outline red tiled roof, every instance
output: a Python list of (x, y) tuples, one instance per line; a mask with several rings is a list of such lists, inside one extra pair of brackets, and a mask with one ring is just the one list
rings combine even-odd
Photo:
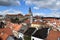
[(30, 14), (26, 14), (25, 16), (30, 16)]
[[(0, 37), (1, 38), (3, 39), (1, 40), (6, 40), (8, 36), (13, 35), (12, 30), (9, 28), (4, 28), (0, 29)], [(3, 34), (1, 34), (2, 33), (3, 31)]]
[(31, 24), (44, 24), (42, 25), (46, 24), (44, 22), (36, 21)]
[(13, 30), (19, 31), (21, 29), (22, 25), (23, 24), (17, 25), (19, 24), (14, 24), (13, 26)]
[(58, 37), (60, 37), (60, 32), (58, 31), (54, 31), (52, 29), (47, 37), (47, 40), (58, 40)]
[(24, 16), (22, 14), (18, 14), (18, 16)]
[(28, 19), (24, 21), (26, 23), (30, 23), (30, 20)]
[(21, 14), (7, 14), (7, 16), (24, 16)]
[(21, 29), (22, 25), (23, 24), (18, 24), (8, 23), (6, 26), (10, 28), (12, 27), (13, 30), (19, 31)]
[(40, 19), (40, 16), (35, 16), (34, 18)]
[(39, 22), (34, 22), (31, 24), (42, 24)]

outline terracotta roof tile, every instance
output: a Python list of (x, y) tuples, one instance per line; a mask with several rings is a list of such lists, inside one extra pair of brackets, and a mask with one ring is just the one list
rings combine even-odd
[(7, 16), (24, 16), (21, 14), (7, 14)]
[(48, 37), (47, 35), (47, 40), (58, 40), (58, 37), (60, 37), (60, 32), (59, 31), (55, 31), (51, 30), (49, 33)]
[(25, 16), (30, 16), (30, 14), (26, 14)]
[[(9, 28), (3, 28), (1, 29), (0, 30), (0, 37), (4, 40), (6, 40), (8, 36), (13, 35), (12, 30)], [(3, 31), (3, 35), (2, 33)]]
[(31, 24), (46, 24), (44, 22), (36, 21)]
[(30, 23), (30, 20), (28, 19), (24, 21), (26, 23)]

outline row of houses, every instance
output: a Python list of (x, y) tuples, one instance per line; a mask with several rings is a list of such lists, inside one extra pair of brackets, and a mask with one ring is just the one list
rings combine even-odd
[[(29, 26), (35, 28), (41, 28), (41, 26), (46, 27), (53, 27), (59, 30), (60, 32), (60, 18), (54, 17), (43, 17), (35, 16), (33, 17), (33, 21), (34, 22), (30, 23), (30, 18), (28, 16), (27, 19), (26, 19), (21, 23), (27, 27), (25, 28), (29, 28)], [(16, 18), (18, 16), (19, 19), (20, 17), (20, 20), (25, 18), (23, 17), (22, 19), (21, 16), (23, 15), (19, 16), (18, 15), (12, 16), (14, 15), (10, 16), (12, 15), (7, 15), (6, 17), (7, 19), (5, 20), (9, 19), (10, 22), (10, 18)], [(4, 20), (3, 16), (1, 16), (2, 20)], [(6, 20), (6, 22), (7, 22), (7, 21)]]
[(49, 26), (55, 26), (60, 27), (60, 18), (56, 17), (45, 17), (37, 16), (33, 16), (31, 9), (30, 7), (29, 9), (29, 13), (25, 15), (20, 14), (22, 13), (16, 14), (8, 14), (4, 16), (6, 17), (1, 16), (3, 15), (0, 16), (0, 20), (4, 20), (2, 19), (4, 18), (6, 22), (6, 19), (8, 21), (9, 20), (10, 22), (11, 18), (16, 19), (14, 18), (18, 18), (21, 23), (22, 21), (22, 24), (26, 24), (24, 25), (28, 24), (32, 27), (39, 27), (43, 24), (45, 24)]
[[(17, 35), (17, 36), (21, 36), (19, 38), (21, 37), (24, 38), (25, 40), (28, 40), (28, 39), (26, 39), (26, 37), (29, 38), (29, 40), (44, 40), (47, 36), (48, 35), (48, 30), (49, 28), (52, 28), (52, 29), (58, 29), (58, 31), (60, 31), (60, 18), (57, 18), (57, 17), (40, 17), (40, 16), (33, 16), (30, 8), (29, 8), (29, 14), (26, 15), (24, 16), (22, 14), (7, 14), (4, 19), (6, 22), (7, 23), (7, 27), (6, 28), (9, 27), (11, 28), (13, 26), (13, 30), (18, 30), (19, 29), (20, 34), (18, 35), (17, 34), (15, 36)], [(22, 26), (19, 25), (17, 23), (13, 23), (11, 22), (11, 18), (15, 19), (15, 18), (18, 18), (20, 22), (21, 21), (21, 23), (20, 24), (22, 24)], [(24, 34), (25, 36), (23, 37)], [(21, 34), (21, 33), (23, 33)], [(2, 17), (3, 17), (3, 16)], [(41, 34), (41, 35), (40, 35)], [(22, 36), (21, 35), (22, 35)]]

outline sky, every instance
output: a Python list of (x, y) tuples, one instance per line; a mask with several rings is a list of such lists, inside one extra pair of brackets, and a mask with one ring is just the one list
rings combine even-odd
[(30, 12), (28, 11), (29, 9), (30, 6), (33, 14), (34, 15), (45, 16), (56, 17), (60, 17), (60, 0), (0, 0), (0, 14), (4, 14), (2, 15), (9, 14), (18, 14), (19, 13), (24, 14), (28, 14)]

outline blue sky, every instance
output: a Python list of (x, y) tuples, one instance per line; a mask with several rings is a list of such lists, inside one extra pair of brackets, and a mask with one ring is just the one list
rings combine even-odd
[(48, 14), (52, 14), (53, 13), (54, 15), (54, 11), (53, 10), (57, 11), (57, 9), (59, 14), (60, 8), (60, 1), (58, 0), (49, 0), (51, 1), (47, 0), (14, 0), (16, 1), (12, 0), (0, 0), (0, 2), (3, 2), (1, 3), (0, 4), (0, 11), (5, 11), (11, 9), (13, 9), (10, 11), (14, 10), (22, 12), (23, 14), (27, 14), (30, 6), (33, 14), (38, 14), (39, 16), (39, 14), (43, 15)]
[(33, 13), (38, 13), (36, 12), (41, 13), (50, 13), (51, 11), (52, 10), (48, 9), (41, 8), (37, 10), (33, 8), (35, 6), (33, 5), (27, 5), (26, 6), (25, 1), (21, 0), (20, 1), (19, 0), (20, 4), (19, 6), (0, 6), (0, 11), (12, 9), (15, 10), (19, 10), (23, 12), (25, 14), (27, 14), (30, 6)]

